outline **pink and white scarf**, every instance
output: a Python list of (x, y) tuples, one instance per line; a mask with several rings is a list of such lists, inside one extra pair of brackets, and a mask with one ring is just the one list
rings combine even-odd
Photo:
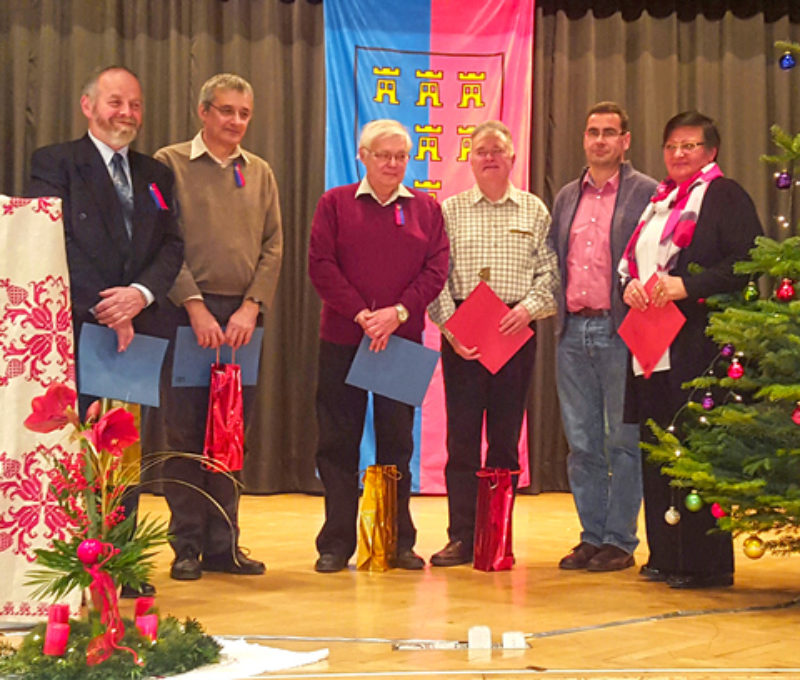
[(660, 240), (662, 244), (670, 239), (678, 249), (686, 248), (692, 241), (698, 217), (705, 193), (713, 180), (724, 175), (716, 163), (712, 163), (699, 171), (689, 179), (679, 185), (668, 178), (659, 184), (630, 239), (623, 254), (623, 259), (627, 264), (629, 276), (638, 279), (638, 269), (635, 256), (635, 248), (643, 228), (653, 216), (656, 210), (656, 204), (671, 198), (671, 212), (665, 224)]

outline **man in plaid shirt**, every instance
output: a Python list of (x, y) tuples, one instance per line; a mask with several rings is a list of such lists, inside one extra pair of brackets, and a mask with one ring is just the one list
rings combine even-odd
[(443, 212), (451, 249), (448, 281), (439, 297), (427, 308), (432, 319), (443, 329), (442, 362), (446, 401), (448, 462), (445, 469), (448, 494), (449, 521), (447, 546), (430, 558), (434, 566), (452, 566), (472, 561), (474, 528), (483, 421), (485, 412), (488, 444), (486, 467), (519, 469), (518, 441), (535, 357), (535, 336), (530, 339), (494, 376), (479, 362), (478, 348), (464, 346), (442, 326), (482, 280), (511, 308), (498, 324), (501, 334), (517, 334), (536, 320), (556, 314), (555, 295), (559, 281), (557, 257), (546, 242), (551, 218), (541, 199), (512, 185), (509, 178), (515, 158), (510, 130), (498, 121), (486, 121), (473, 130), (470, 162), (477, 185), (444, 201)]

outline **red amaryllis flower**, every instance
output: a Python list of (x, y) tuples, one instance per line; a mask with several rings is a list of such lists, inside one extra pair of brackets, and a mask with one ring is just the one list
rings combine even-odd
[(134, 421), (134, 416), (123, 408), (119, 407), (106, 412), (91, 429), (86, 431), (85, 435), (94, 445), (97, 450), (107, 450), (117, 454), (121, 453), (122, 449), (137, 441), (139, 437)]
[(89, 406), (86, 412), (85, 420), (87, 424), (97, 421), (100, 416), (102, 412), (102, 409), (100, 400), (96, 400)]
[[(48, 388), (45, 394), (32, 400), (32, 413), (25, 419), (24, 424), (30, 430), (41, 433), (48, 433), (62, 428), (75, 419), (74, 408), (76, 400), (76, 391), (61, 383), (53, 383)], [(68, 409), (72, 410), (72, 414), (68, 413)]]

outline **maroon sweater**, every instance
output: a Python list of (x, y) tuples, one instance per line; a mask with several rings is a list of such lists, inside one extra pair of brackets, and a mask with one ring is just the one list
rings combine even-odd
[[(309, 250), (309, 272), (312, 283), (323, 301), (320, 328), (320, 339), (339, 344), (357, 345), (364, 332), (353, 319), (363, 308), (376, 309), (401, 303), (409, 310), (409, 319), (396, 330), (395, 335), (420, 342), (426, 307), (441, 291), (448, 275), (449, 245), (439, 204), (425, 193), (412, 189), (414, 199), (401, 197), (384, 208), (369, 195), (355, 196), (358, 183), (330, 189), (320, 199), (313, 219)], [(405, 224), (397, 225), (396, 204), (401, 206)]]

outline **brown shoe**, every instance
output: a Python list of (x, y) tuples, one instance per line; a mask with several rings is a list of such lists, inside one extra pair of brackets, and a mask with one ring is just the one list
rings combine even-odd
[(473, 552), (471, 547), (466, 546), (463, 541), (450, 541), (443, 549), (431, 556), (430, 561), (432, 565), (446, 567), (469, 563), (473, 561)]
[(589, 561), (586, 567), (588, 571), (597, 572), (606, 572), (622, 570), (634, 566), (635, 562), (633, 555), (628, 553), (614, 545), (604, 544), (600, 550)]
[(566, 570), (576, 570), (585, 569), (590, 560), (600, 551), (600, 548), (586, 542), (582, 542), (573, 548), (572, 551), (559, 562), (559, 568)]

